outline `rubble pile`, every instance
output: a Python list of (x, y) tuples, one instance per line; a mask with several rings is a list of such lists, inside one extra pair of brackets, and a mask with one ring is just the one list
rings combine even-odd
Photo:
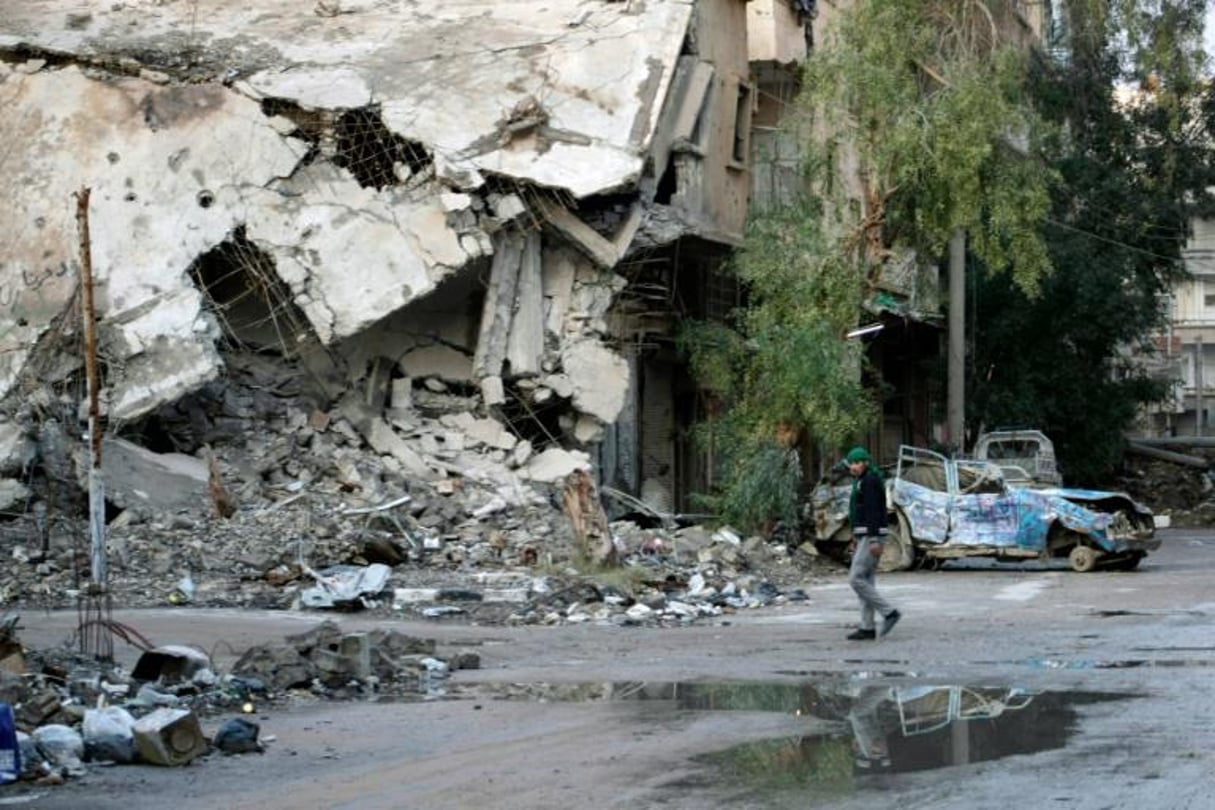
[[(445, 680), (453, 669), (477, 669), (481, 662), (475, 653), (460, 650), (445, 658), (436, 656), (434, 641), (388, 631), (344, 634), (338, 624), (327, 621), (306, 632), (287, 638), (283, 644), (254, 647), (246, 652), (226, 675), (217, 674), (208, 654), (191, 647), (172, 645), (145, 650), (131, 671), (62, 649), (37, 651), (23, 649), (16, 635), (17, 616), (7, 616), (0, 626), (0, 709), (11, 715), (20, 749), (21, 778), (50, 785), (87, 773), (87, 763), (149, 763), (175, 767), (214, 752), (233, 754), (262, 752), (272, 737), (259, 738), (260, 726), (247, 716), (304, 696), (315, 699), (355, 699), (390, 695), (399, 698), (432, 698), (445, 695)], [(215, 724), (216, 731), (208, 738), (202, 727)]]
[[(118, 606), (135, 607), (171, 604), (273, 608), (353, 608), (413, 612), (430, 617), (465, 614), (482, 621), (683, 621), (740, 607), (768, 604), (820, 563), (808, 544), (800, 550), (723, 530), (683, 525), (638, 501), (630, 505), (635, 519), (608, 523), (600, 500), (571, 509), (571, 479), (584, 488), (589, 455), (555, 445), (536, 447), (500, 415), (476, 416), (448, 386), (417, 384), (433, 396), (399, 408), (367, 391), (394, 387), (384, 373), (373, 373), (323, 409), (303, 369), (237, 355), (229, 360), (230, 375), (106, 439), (102, 453), (107, 503), (108, 584)], [(88, 581), (88, 533), (82, 509), (86, 447), (50, 418), (58, 404), (45, 395), (26, 399), (22, 414), (1, 425), (0, 464), (24, 494), (10, 502), (0, 537), (0, 602), (67, 608)], [(580, 571), (612, 572), (613, 565), (597, 565), (589, 539), (598, 531), (623, 569), (612, 588), (582, 587)]]
[(1121, 482), (1122, 488), (1134, 498), (1149, 506), (1157, 516), (1167, 516), (1172, 526), (1215, 526), (1215, 486), (1208, 471), (1160, 460), (1127, 455), (1127, 472)]

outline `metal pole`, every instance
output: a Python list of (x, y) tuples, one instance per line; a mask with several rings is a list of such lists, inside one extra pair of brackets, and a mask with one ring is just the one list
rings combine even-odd
[(1203, 359), (1204, 353), (1202, 335), (1198, 334), (1195, 340), (1195, 404), (1196, 410), (1195, 435), (1202, 437), (1205, 433), (1205, 416)]
[(965, 415), (964, 409), (965, 315), (966, 306), (965, 293), (965, 233), (959, 228), (950, 239), (949, 250), (949, 294), (947, 376), (947, 442), (955, 452), (963, 452)]
[(77, 220), (80, 240), (83, 342), (88, 401), (90, 463), (88, 478), (91, 575), (91, 584), (94, 590), (104, 590), (107, 581), (105, 539), (104, 483), (101, 472), (102, 427), (100, 423), (99, 386), (94, 290), (92, 271), (88, 211), (91, 189), (84, 187), (77, 193)]

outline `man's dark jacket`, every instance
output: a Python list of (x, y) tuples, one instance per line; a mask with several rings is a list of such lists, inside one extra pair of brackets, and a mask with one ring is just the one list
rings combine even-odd
[(867, 466), (865, 472), (854, 480), (851, 497), (850, 520), (855, 537), (872, 537), (879, 541), (884, 540), (887, 533), (887, 522), (885, 485), (881, 475), (875, 470)]

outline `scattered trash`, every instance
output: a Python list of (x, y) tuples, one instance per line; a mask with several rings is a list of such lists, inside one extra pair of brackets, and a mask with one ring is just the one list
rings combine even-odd
[(154, 648), (143, 653), (132, 670), (131, 677), (136, 680), (158, 682), (169, 685), (189, 681), (200, 671), (209, 669), (212, 663), (206, 654), (193, 648), (179, 645), (168, 645)]
[(214, 747), (226, 753), (235, 754), (261, 752), (262, 748), (258, 740), (258, 736), (260, 728), (258, 724), (243, 718), (233, 718), (226, 721), (217, 732), (213, 740)]
[(123, 708), (115, 706), (108, 706), (102, 708), (86, 710), (82, 726), (84, 758), (89, 761), (107, 761), (121, 763), (130, 763), (136, 760), (137, 754), (134, 742), (133, 729), (135, 718)]
[(330, 608), (343, 605), (350, 606), (365, 596), (375, 596), (385, 589), (392, 569), (388, 566), (380, 563), (376, 563), (366, 566), (355, 566), (345, 565), (333, 566), (318, 572), (309, 571), (317, 581), (317, 586), (301, 591), (301, 602), (305, 607), (320, 608)]
[(81, 735), (69, 726), (58, 724), (49, 724), (37, 728), (31, 735), (39, 751), (46, 760), (66, 774), (72, 776), (82, 775), (85, 771), (82, 761), (84, 754), (84, 744)]
[(15, 721), (11, 706), (7, 703), (0, 702), (0, 784), (6, 784), (17, 780), (21, 775), (21, 754), (16, 731)]

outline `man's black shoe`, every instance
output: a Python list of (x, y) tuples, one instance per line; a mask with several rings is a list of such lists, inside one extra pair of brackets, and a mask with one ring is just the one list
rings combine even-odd
[(898, 610), (894, 610), (884, 618), (881, 627), (879, 637), (884, 637), (891, 631), (900, 619), (901, 615)]
[(849, 634), (846, 638), (849, 640), (872, 640), (876, 638), (876, 633), (874, 629), (859, 629)]

